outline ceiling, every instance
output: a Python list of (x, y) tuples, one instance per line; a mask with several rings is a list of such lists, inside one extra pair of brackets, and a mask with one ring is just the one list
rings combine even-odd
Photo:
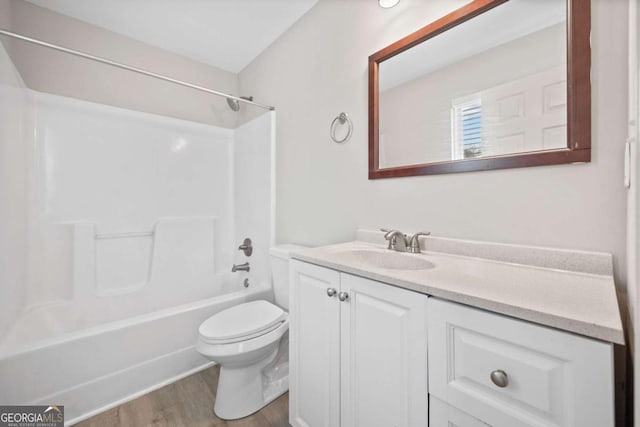
[(32, 3), (129, 37), (134, 39), (234, 73), (238, 73), (297, 21), (305, 13), (314, 6), (318, 0), (110, 0), (26, 0)]

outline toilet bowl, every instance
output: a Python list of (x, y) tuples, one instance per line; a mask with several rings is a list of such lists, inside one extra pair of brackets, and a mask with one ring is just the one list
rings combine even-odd
[(287, 310), (289, 305), (288, 272), (289, 252), (302, 247), (293, 245), (281, 245), (270, 249), (271, 261), (272, 279), (276, 304), (263, 300), (247, 302), (224, 310), (208, 318), (199, 327), (196, 348), (199, 353), (220, 365), (220, 373), (214, 408), (215, 414), (220, 418), (229, 420), (245, 417), (259, 410), (288, 390), (288, 333), (289, 323)]

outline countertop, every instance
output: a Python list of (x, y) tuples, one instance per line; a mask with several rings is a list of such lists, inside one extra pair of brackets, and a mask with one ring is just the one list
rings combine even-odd
[(612, 272), (607, 274), (594, 274), (589, 272), (565, 270), (441, 252), (425, 251), (421, 254), (401, 254), (402, 256), (422, 257), (434, 264), (432, 268), (417, 270), (395, 270), (375, 267), (353, 251), (371, 250), (380, 252), (382, 257), (388, 250), (385, 245), (361, 241), (344, 243), (295, 251), (291, 254), (292, 258), (452, 301), (612, 343), (624, 345), (624, 335)]

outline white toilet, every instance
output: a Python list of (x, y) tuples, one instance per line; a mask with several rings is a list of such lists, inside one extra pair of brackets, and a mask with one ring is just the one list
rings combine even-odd
[(200, 325), (196, 348), (199, 353), (220, 365), (220, 373), (214, 409), (217, 416), (223, 419), (237, 419), (250, 415), (265, 406), (288, 390), (288, 333), (289, 323), (287, 310), (289, 309), (289, 255), (292, 250), (303, 248), (296, 245), (280, 245), (270, 249), (272, 280), (276, 304), (262, 300), (244, 303), (224, 310), (210, 317)]

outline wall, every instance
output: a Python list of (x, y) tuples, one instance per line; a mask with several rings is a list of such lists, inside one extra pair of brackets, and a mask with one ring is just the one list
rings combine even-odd
[[(278, 241), (320, 245), (353, 239), (355, 228), (393, 227), (407, 231), (428, 230), (436, 235), (608, 252), (614, 254), (617, 283), (623, 289), (625, 281), (625, 193), (622, 184), (622, 153), (626, 132), (626, 34), (627, 6), (625, 2), (592, 1), (592, 96), (593, 158), (591, 163), (445, 175), (375, 180), (367, 180), (367, 60), (369, 55), (465, 3), (461, 1), (402, 0), (396, 8), (383, 10), (373, 1), (322, 0), (286, 33), (240, 73), (240, 89), (277, 107), (277, 219)], [(350, 142), (340, 145), (331, 142), (328, 131), (332, 119), (342, 110), (350, 114), (356, 128)]]
[[(24, 42), (13, 40), (8, 48), (10, 54), (28, 87), (40, 91), (77, 98), (135, 110), (153, 113), (230, 128), (235, 128), (237, 115), (229, 109), (224, 98), (200, 92), (123, 70)], [(172, 77), (228, 93), (238, 93), (237, 75), (183, 57), (37, 6), (22, 0), (0, 0), (0, 7), (9, 12), (10, 20), (0, 17), (2, 26), (18, 33)]]

